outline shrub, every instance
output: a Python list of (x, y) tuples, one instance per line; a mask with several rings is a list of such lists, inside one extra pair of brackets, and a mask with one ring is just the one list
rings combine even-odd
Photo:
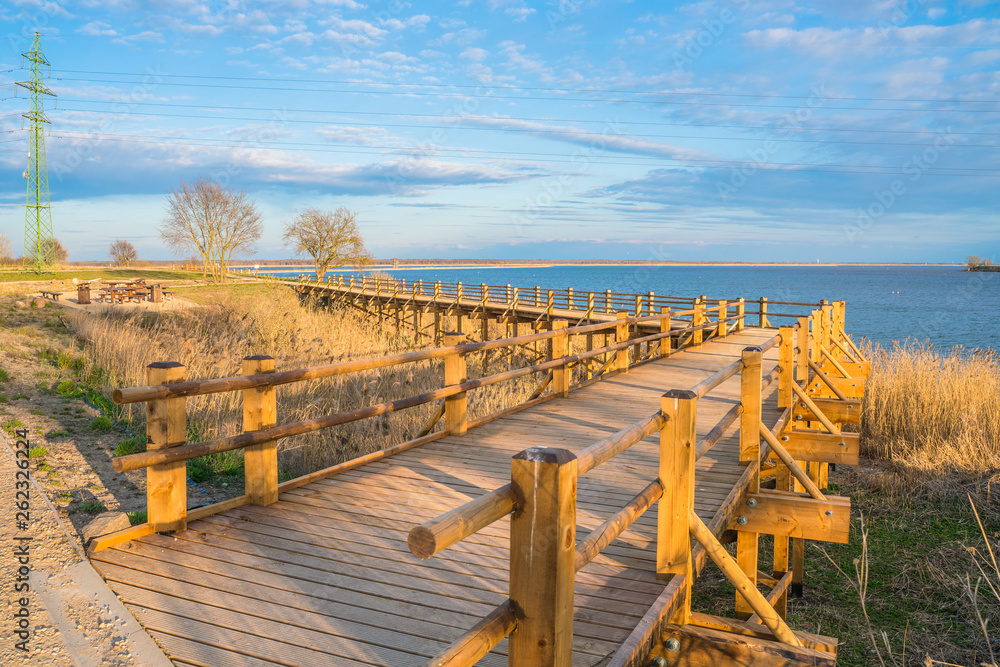
[(105, 507), (102, 502), (95, 499), (87, 501), (81, 503), (80, 508), (81, 511), (91, 514), (98, 514), (104, 511)]
[(146, 451), (145, 443), (138, 437), (133, 436), (125, 439), (114, 448), (114, 456), (123, 456)]
[(110, 417), (102, 415), (93, 419), (90, 424), (90, 429), (93, 430), (105, 432), (112, 430), (115, 425), (115, 421)]

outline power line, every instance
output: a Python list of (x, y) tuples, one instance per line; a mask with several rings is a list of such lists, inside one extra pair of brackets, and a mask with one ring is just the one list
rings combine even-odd
[[(180, 104), (172, 103), (132, 101), (127, 102), (117, 99), (106, 100), (63, 98), (66, 102), (93, 104), (126, 104), (130, 106), (152, 106), (174, 108), (214, 109), (225, 110), (260, 111), (279, 113), (311, 113), (333, 115), (384, 116), (439, 119), (474, 120), (478, 119), (537, 122), (610, 124), (607, 119), (558, 118), (548, 117), (488, 116), (404, 113), (400, 112), (354, 111), (341, 111), (330, 109), (293, 109), (268, 107)], [(849, 128), (776, 126), (693, 123), (681, 123), (661, 121), (633, 121), (616, 119), (614, 123), (618, 125), (688, 127), (703, 127), (757, 130), (852, 132), (863, 133), (904, 134), (924, 134), (939, 135), (943, 132), (932, 130), (904, 130)], [(959, 136), (1000, 136), (1000, 132), (963, 132), (949, 131), (948, 134)]]
[[(816, 96), (788, 95), (764, 93), (741, 93), (654, 91), (633, 90), (625, 89), (577, 88), (573, 89), (554, 87), (524, 86), (504, 84), (440, 84), (401, 82), (364, 82), (348, 80), (304, 79), (290, 79), (282, 77), (282, 81), (293, 83), (321, 83), (343, 85), (360, 85), (427, 88), (453, 88), (474, 89), (491, 88), (514, 90), (591, 93), (592, 92), (622, 94), (732, 97), (795, 99), (812, 99)], [(872, 101), (917, 102), (983, 103), (1000, 104), (1000, 100), (964, 100), (944, 98), (879, 98), (823, 96), (823, 99), (843, 101)], [(158, 74), (157, 77), (244, 81), (274, 81), (275, 77), (253, 77), (177, 74)], [(135, 73), (60, 69), (56, 72), (122, 76), (149, 77), (150, 73)]]
[[(628, 138), (694, 139), (703, 140), (748, 141), (758, 142), (765, 141), (817, 144), (850, 145), (879, 145), (920, 147), (929, 145), (925, 143), (803, 139), (775, 138), (710, 136), (688, 135), (636, 134), (635, 133), (609, 135), (613, 137)], [(541, 130), (526, 130), (522, 128), (485, 125), (472, 127), (456, 127), (444, 125), (419, 124), (371, 123), (349, 121), (353, 127), (392, 127), (418, 129), (440, 129), (470, 131), (496, 130), (517, 132), (522, 131), (537, 132)], [(224, 117), (192, 114), (165, 114), (134, 112), (129, 112), (128, 116), (198, 119), (236, 121), (267, 122), (267, 119), (233, 116)], [(289, 123), (319, 125), (331, 125), (330, 121), (302, 119), (281, 119), (282, 123)], [(577, 135), (584, 130), (558, 130), (545, 128), (545, 135)], [(998, 144), (961, 144), (954, 146), (961, 148), (998, 148)], [(94, 114), (104, 113), (100, 111), (62, 107), (63, 111)]]
[[(105, 133), (96, 134), (62, 132), (52, 135), (61, 138), (87, 138), (94, 137), (105, 140), (145, 143), (157, 143), (212, 147), (224, 147), (249, 143), (239, 140), (203, 139)], [(314, 148), (299, 148), (303, 146), (316, 146), (312, 143), (292, 142), (268, 142), (256, 141), (246, 148), (265, 150), (282, 150), (266, 146), (295, 146), (297, 151), (343, 153), (383, 153), (388, 150), (406, 154), (416, 151), (411, 148), (396, 146), (380, 146), (374, 145), (359, 147), (351, 144), (329, 143), (330, 146), (350, 147), (351, 151)], [(850, 170), (842, 173), (875, 174), (902, 174), (899, 168), (867, 165), (799, 163), (781, 163), (760, 164), (759, 169), (778, 171), (811, 171), (813, 167), (844, 169)], [(543, 160), (549, 162), (579, 162), (579, 156), (562, 153), (530, 153), (510, 151), (435, 149), (429, 153), (470, 158), (491, 157), (497, 155), (508, 155), (520, 158), (540, 157), (575, 158), (571, 160), (553, 159)], [(703, 165), (716, 165), (720, 168), (729, 168), (736, 165), (746, 165), (746, 160), (716, 160), (700, 158), (681, 158), (650, 156), (629, 156), (630, 160), (642, 159), (642, 163), (599, 160), (590, 161), (601, 164), (630, 164), (648, 167), (650, 161), (665, 161), (681, 163), (696, 163), (699, 168)], [(977, 174), (953, 174), (966, 175), (1000, 176), (1000, 169), (958, 167), (932, 167), (935, 173), (939, 171), (984, 172)], [(801, 167), (804, 169), (785, 169), (785, 167)]]
[[(721, 106), (728, 107), (781, 109), (798, 110), (801, 106), (738, 103), (732, 102), (674, 101), (637, 100), (618, 98), (591, 98), (552, 96), (547, 97), (503, 95), (490, 94), (485, 96), (491, 99), (512, 99), (530, 101), (543, 101), (600, 102), (618, 104), (653, 104), (691, 106)], [(346, 89), (322, 88), (303, 88), (272, 86), (255, 86), (158, 82), (156, 86), (169, 86), (220, 89), (302, 92), (313, 92), (358, 95), (376, 95), (468, 98), (467, 94), (442, 92), (428, 93), (405, 91), (362, 91)], [(846, 110), (851, 111), (884, 111), (929, 113), (936, 112), (959, 113), (1000, 113), (1000, 109), (921, 109), (866, 107), (841, 107), (824, 105), (815, 107), (814, 111)], [(61, 77), (54, 80), (129, 85), (135, 82), (67, 77)]]

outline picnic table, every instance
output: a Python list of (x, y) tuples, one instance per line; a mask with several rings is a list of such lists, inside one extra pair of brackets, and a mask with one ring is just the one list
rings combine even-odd
[(60, 296), (62, 295), (62, 292), (51, 291), (47, 290), (39, 290), (43, 298), (50, 298), (54, 301), (58, 301)]

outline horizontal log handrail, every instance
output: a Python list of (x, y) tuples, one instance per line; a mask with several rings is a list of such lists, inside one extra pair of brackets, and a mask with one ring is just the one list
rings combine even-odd
[(742, 360), (738, 360), (719, 370), (692, 387), (691, 391), (701, 398), (724, 382), (742, 371), (744, 367)]
[(575, 571), (579, 571), (593, 560), (601, 551), (615, 540), (641, 516), (663, 495), (664, 489), (659, 480), (653, 480), (625, 506), (593, 531), (577, 545), (575, 554), (574, 567)]
[(731, 408), (709, 432), (702, 441), (697, 444), (695, 458), (699, 459), (707, 453), (711, 448), (715, 446), (718, 442), (741, 415), (744, 407), (740, 404), (736, 404)]
[(464, 667), (475, 664), (512, 632), (516, 626), (516, 618), (508, 599), (466, 632), (450, 646), (428, 663), (428, 667)]

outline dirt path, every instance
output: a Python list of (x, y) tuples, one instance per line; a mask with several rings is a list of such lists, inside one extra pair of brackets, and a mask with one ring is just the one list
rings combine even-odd
[[(5, 593), (0, 664), (42, 666), (167, 666), (171, 664), (92, 568), (77, 543), (33, 479), (29, 481), (18, 467), (12, 445), (16, 446), (16, 439), (4, 437), (0, 452), (0, 584)], [(28, 521), (23, 522), (18, 503), (26, 503)]]

